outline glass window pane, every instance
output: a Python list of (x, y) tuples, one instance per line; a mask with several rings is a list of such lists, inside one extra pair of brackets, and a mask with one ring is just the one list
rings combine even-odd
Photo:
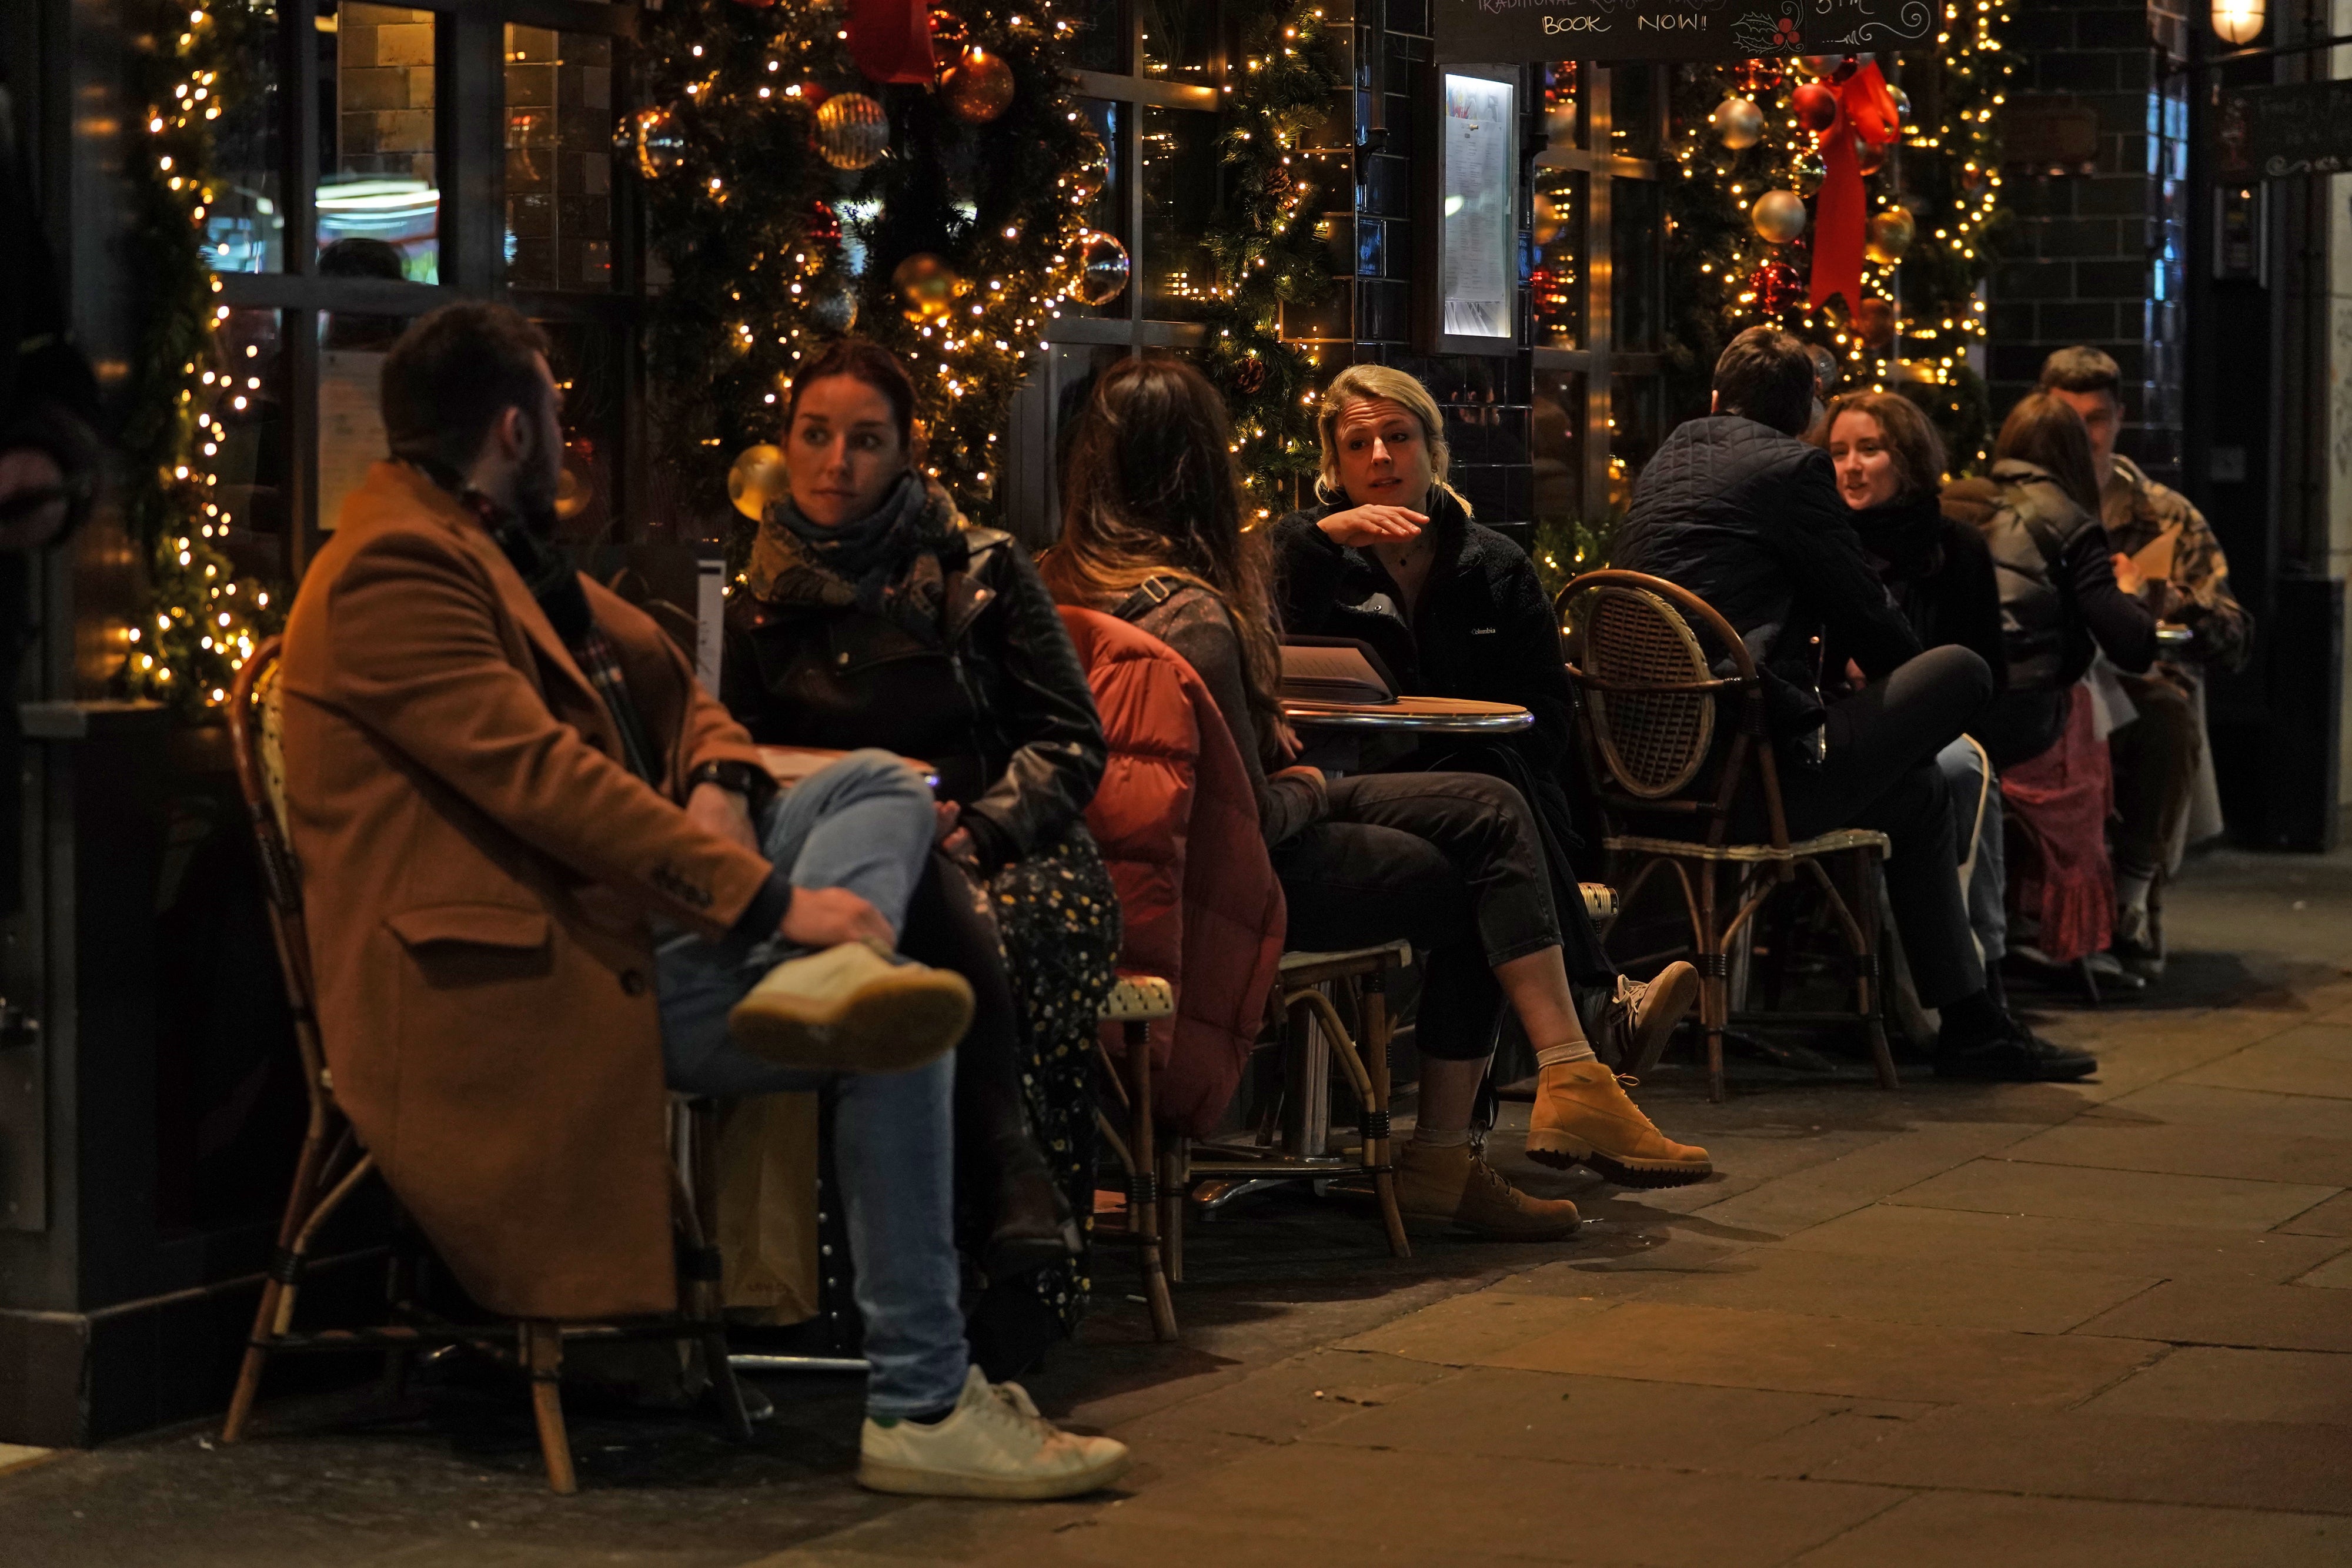
[[(1076, 103), (1106, 152), (1108, 175), (1082, 214), (1087, 226), (1114, 236), (1128, 247), (1132, 261), (1135, 240), (1127, 231), (1127, 181), (1131, 175), (1122, 157), (1123, 130), (1135, 106), (1108, 99), (1078, 99)], [(1058, 303), (1065, 314), (1124, 319), (1129, 315), (1129, 297), (1124, 291), (1102, 306), (1091, 306), (1072, 296)]]
[(221, 104), (222, 113), (215, 130), (215, 196), (205, 217), (205, 258), (215, 272), (276, 272), (284, 270), (285, 214), (280, 185), (282, 152), (276, 49), (263, 48), (247, 64), (247, 88)]
[(1139, 74), (1209, 86), (1213, 59), (1217, 6), (1196, 0), (1133, 0), (1141, 10), (1139, 46), (1141, 57)]
[(351, 275), (373, 276), (388, 263), (412, 281), (437, 283), (439, 194), (436, 169), (436, 23), (432, 11), (341, 0), (321, 0), (319, 7), (320, 180), (318, 194), (318, 237), (323, 258), (341, 245), (345, 256), (365, 256)]
[(619, 510), (617, 462), (625, 367), (620, 338), (613, 328), (580, 320), (542, 319), (536, 321), (551, 343), (551, 368), (562, 395), (562, 426), (565, 444), (564, 472), (557, 495), (558, 537), (580, 548), (610, 542)]
[(1612, 152), (1627, 157), (1654, 158), (1660, 152), (1662, 124), (1662, 98), (1657, 68), (1644, 65), (1620, 65), (1610, 71)]
[(1532, 237), (1536, 246), (1535, 265), (1529, 279), (1538, 343), (1552, 347), (1575, 348), (1583, 344), (1587, 280), (1582, 260), (1586, 248), (1587, 214), (1587, 175), (1539, 168), (1537, 172)]
[(1581, 112), (1582, 74), (1578, 61), (1559, 62), (1544, 68), (1543, 107), (1547, 152), (1583, 148), (1583, 117)]
[(1622, 351), (1654, 351), (1658, 350), (1663, 313), (1663, 189), (1657, 182), (1619, 178), (1611, 186), (1612, 291), (1615, 348)]
[(1212, 113), (1152, 106), (1144, 109), (1141, 144), (1143, 220), (1142, 267), (1145, 281), (1144, 315), (1158, 319), (1191, 319), (1203, 304), (1213, 279), (1213, 261), (1202, 238), (1214, 205), (1218, 166), (1215, 146), (1219, 118)]
[(1068, 26), (1076, 36), (1068, 55), (1075, 68), (1115, 74), (1126, 73), (1126, 6), (1122, 0), (1069, 0), (1062, 8), (1066, 20), (1056, 26)]
[(222, 546), (241, 572), (277, 578), (284, 570), (278, 544), (288, 522), (289, 432), (283, 324), (278, 311), (233, 308), (215, 335), (218, 357), (212, 372), (229, 381), (229, 395), (216, 403), (217, 428), (206, 434), (197, 449), (218, 479), (215, 494), (220, 514), (198, 525), (205, 536)]
[(1584, 463), (1585, 376), (1576, 372), (1543, 371), (1534, 376), (1530, 424), (1535, 535), (1531, 553), (1549, 592), (1554, 592), (1578, 571), (1595, 563), (1578, 559), (1589, 550), (1580, 528), (1583, 520), (1581, 501)]
[(1654, 376), (1623, 376), (1614, 378), (1611, 392), (1609, 469), (1612, 509), (1620, 511), (1629, 506), (1634, 482), (1663, 440), (1662, 382)]
[(563, 33), (510, 24), (505, 29), (507, 225), (504, 252), (510, 287), (602, 291), (612, 287), (612, 39), (602, 35)]

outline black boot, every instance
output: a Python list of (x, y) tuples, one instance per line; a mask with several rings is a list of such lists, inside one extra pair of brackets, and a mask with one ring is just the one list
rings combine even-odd
[(1937, 1077), (1996, 1082), (2073, 1082), (2098, 1071), (2095, 1057), (2042, 1040), (1981, 991), (1941, 1009), (1942, 1020), (1934, 1068)]

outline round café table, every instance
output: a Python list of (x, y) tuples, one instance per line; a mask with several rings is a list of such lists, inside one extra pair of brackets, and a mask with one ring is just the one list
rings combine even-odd
[(1294, 727), (1359, 734), (1412, 732), (1431, 734), (1491, 734), (1513, 732), (1530, 727), (1535, 720), (1531, 712), (1518, 706), (1449, 697), (1405, 695), (1383, 704), (1348, 704), (1308, 701), (1286, 697), (1280, 703), (1283, 715)]

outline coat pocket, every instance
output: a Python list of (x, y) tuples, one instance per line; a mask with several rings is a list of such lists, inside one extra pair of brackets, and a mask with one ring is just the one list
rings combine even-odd
[(469, 947), (521, 952), (542, 950), (549, 943), (551, 924), (545, 911), (496, 904), (447, 904), (414, 908), (388, 917), (385, 925), (411, 952), (422, 955), (438, 950)]

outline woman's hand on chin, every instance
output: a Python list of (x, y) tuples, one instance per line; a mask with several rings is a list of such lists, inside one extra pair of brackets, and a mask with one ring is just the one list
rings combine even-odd
[(1417, 537), (1428, 521), (1426, 514), (1399, 506), (1375, 505), (1356, 507), (1318, 519), (1318, 527), (1335, 542), (1344, 546), (1362, 546), (1385, 541), (1409, 540)]

